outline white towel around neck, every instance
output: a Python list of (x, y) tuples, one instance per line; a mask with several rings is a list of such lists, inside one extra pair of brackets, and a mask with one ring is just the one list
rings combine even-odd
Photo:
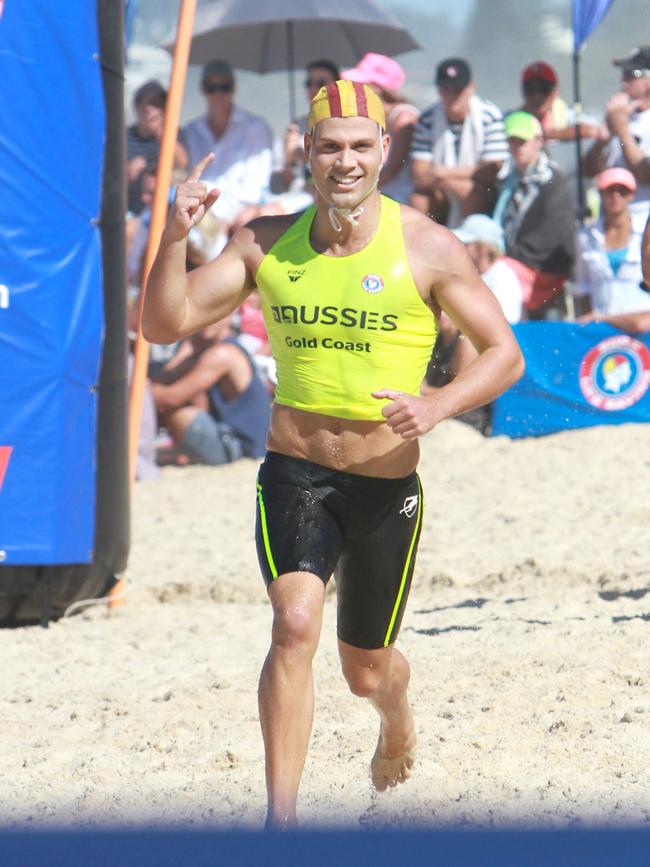
[(483, 149), (484, 140), (483, 107), (481, 98), (473, 94), (469, 100), (469, 110), (464, 120), (461, 131), (458, 153), (456, 151), (454, 134), (449, 124), (441, 101), (435, 104), (433, 112), (432, 137), (434, 162), (447, 166), (459, 166), (474, 165), (478, 163)]

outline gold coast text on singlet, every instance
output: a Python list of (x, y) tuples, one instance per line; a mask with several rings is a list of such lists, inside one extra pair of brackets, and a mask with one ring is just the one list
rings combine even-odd
[(274, 244), (258, 268), (257, 279), (265, 322), (277, 368), (276, 403), (340, 418), (383, 421), (381, 410), (387, 401), (374, 399), (370, 393), (383, 387), (417, 395), (437, 336), (437, 320), (420, 295), (412, 277), (404, 245), (399, 203), (382, 196), (380, 221), (375, 235), (363, 250), (341, 258), (319, 254), (311, 247), (309, 235), (316, 208), (310, 207)]

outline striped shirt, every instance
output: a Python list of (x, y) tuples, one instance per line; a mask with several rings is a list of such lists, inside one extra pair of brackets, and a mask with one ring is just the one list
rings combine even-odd
[[(474, 163), (477, 164), (484, 161), (499, 162), (505, 161), (509, 155), (502, 114), (498, 107), (489, 101), (476, 97), (479, 101), (481, 112), (480, 116), (483, 129), (482, 146), (479, 152), (474, 154)], [(430, 106), (422, 112), (413, 134), (410, 153), (411, 159), (418, 159), (430, 161), (434, 161), (434, 150), (436, 143), (434, 139), (434, 106)], [(456, 157), (460, 155), (462, 123), (448, 123), (447, 128), (453, 133)]]

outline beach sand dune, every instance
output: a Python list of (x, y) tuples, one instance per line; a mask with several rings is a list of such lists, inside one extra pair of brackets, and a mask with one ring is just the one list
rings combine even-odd
[[(399, 641), (413, 665), (411, 690), (419, 736), (417, 764), (410, 782), (384, 794), (372, 793), (367, 768), (377, 740), (377, 721), (368, 705), (350, 695), (340, 675), (336, 648), (334, 592), (328, 596), (323, 634), (315, 665), (317, 700), (315, 725), (300, 797), (300, 815), (305, 825), (342, 824), (349, 827), (424, 824), (482, 827), (519, 821), (557, 827), (575, 824), (650, 822), (650, 570), (646, 532), (650, 521), (648, 426), (596, 428), (535, 440), (486, 439), (458, 422), (446, 422), (424, 440), (420, 472), (425, 490), (426, 510), (416, 577)], [(133, 534), (126, 604), (110, 613), (99, 607), (42, 628), (1, 631), (3, 731), (0, 764), (0, 824), (5, 825), (119, 825), (149, 822), (259, 827), (264, 815), (263, 755), (256, 704), (257, 676), (268, 645), (270, 612), (252, 544), (256, 465), (247, 461), (225, 468), (165, 468), (159, 479), (135, 486)]]

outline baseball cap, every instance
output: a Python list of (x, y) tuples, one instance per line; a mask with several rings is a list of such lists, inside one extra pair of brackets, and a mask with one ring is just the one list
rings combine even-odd
[(393, 91), (399, 90), (405, 82), (405, 74), (400, 64), (388, 56), (371, 52), (366, 54), (355, 67), (343, 71), (342, 78), (348, 80), (369, 84), (374, 84), (382, 88)]
[(634, 175), (628, 170), (622, 167), (613, 167), (605, 170), (598, 175), (597, 180), (597, 188), (601, 191), (613, 186), (618, 185), (622, 186), (632, 192), (636, 192), (637, 184)]
[(650, 69), (650, 46), (639, 46), (631, 51), (627, 57), (613, 60), (613, 65), (635, 69)]
[(536, 61), (526, 66), (522, 72), (522, 82), (526, 82), (532, 80), (541, 80), (546, 81), (554, 85), (557, 84), (558, 79), (555, 70), (548, 63), (541, 61)]
[(472, 81), (472, 75), (470, 66), (463, 58), (449, 58), (440, 62), (436, 70), (435, 83), (438, 87), (443, 86), (448, 86), (461, 89), (467, 86)]
[(484, 214), (472, 214), (466, 218), (460, 226), (452, 231), (462, 243), (466, 244), (476, 242), (481, 242), (489, 244), (497, 248), (502, 254), (505, 250), (505, 243), (503, 229), (495, 220)]
[(517, 138), (528, 141), (544, 134), (540, 123), (537, 118), (528, 112), (520, 111), (516, 111), (507, 115), (504, 121), (506, 136), (509, 138)]
[(202, 81), (204, 81), (212, 75), (219, 76), (230, 79), (234, 79), (234, 76), (232, 66), (226, 61), (217, 59), (209, 62), (204, 65), (202, 73)]
[(386, 126), (386, 119), (382, 101), (376, 93), (366, 84), (348, 80), (339, 80), (321, 87), (311, 102), (307, 123), (307, 129), (311, 130), (320, 122), (331, 117), (367, 117), (377, 122), (383, 130)]

